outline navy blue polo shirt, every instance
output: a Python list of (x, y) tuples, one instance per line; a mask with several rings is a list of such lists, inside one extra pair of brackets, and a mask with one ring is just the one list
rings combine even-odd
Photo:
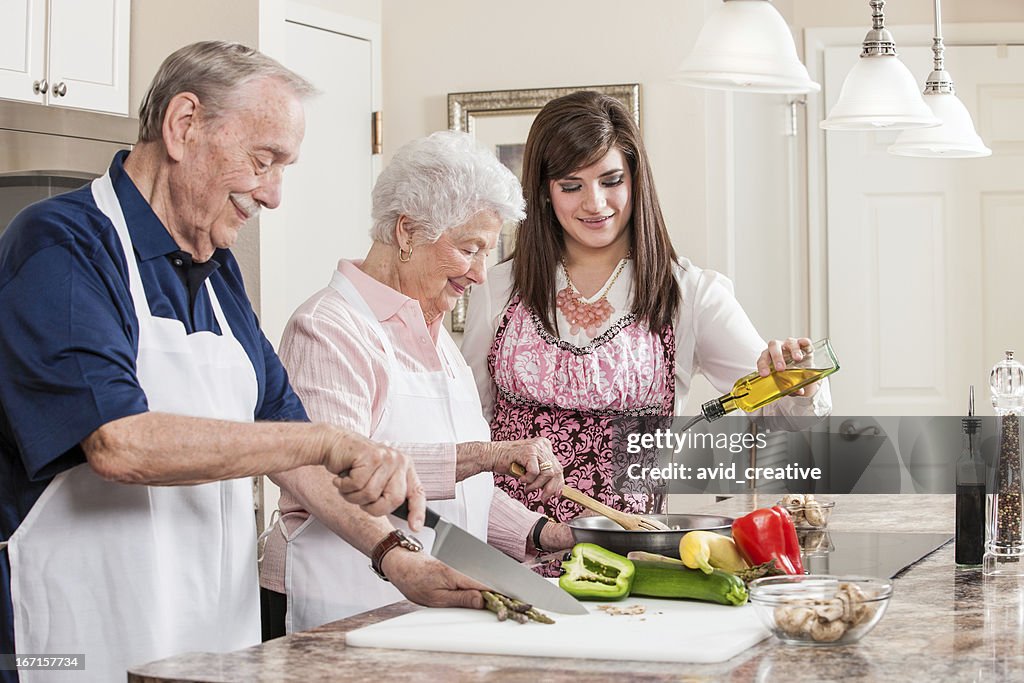
[[(15, 217), (0, 239), (0, 540), (9, 539), (55, 474), (86, 461), (79, 442), (106, 422), (148, 411), (147, 399), (136, 374), (138, 323), (128, 285), (128, 272), (121, 244), (112, 223), (97, 207), (89, 186), (30, 205)], [(110, 167), (111, 180), (125, 216), (152, 314), (181, 321), (189, 331), (219, 331), (206, 288), (198, 288), (191, 312), (189, 287), (175, 267), (172, 255), (180, 249), (122, 167), (127, 152), (117, 153)], [(254, 419), (284, 421), (308, 419), (273, 348), (263, 334), (245, 291), (238, 264), (228, 250), (216, 250), (209, 278), (233, 332), (252, 361), (259, 386)], [(13, 653), (13, 624), (8, 553), (0, 551), (0, 653)]]

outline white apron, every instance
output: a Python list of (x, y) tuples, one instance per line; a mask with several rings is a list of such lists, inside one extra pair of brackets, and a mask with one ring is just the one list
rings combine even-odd
[[(389, 338), (368, 305), (349, 280), (339, 272), (335, 272), (331, 284), (373, 327), (384, 349), (388, 362), (389, 395), (380, 423), (369, 437), (375, 441), (433, 443), (453, 443), (490, 440), (490, 429), (483, 417), (476, 386), (471, 371), (443, 326), (439, 333), (437, 349), (442, 358), (442, 370), (435, 372), (411, 372), (399, 365)], [(287, 541), (285, 586), (288, 602), (286, 629), (290, 634), (405, 599), (392, 584), (382, 580), (371, 571), (367, 557), (341, 539), (311, 515), (290, 536), (282, 519), (280, 527)], [(493, 475), (488, 472), (478, 474), (456, 484), (455, 499), (429, 501), (429, 506), (443, 517), (486, 541), (490, 506), (494, 489)], [(417, 536), (428, 549), (434, 541), (434, 531), (425, 527)], [(409, 531), (404, 521), (391, 515), (390, 521), (397, 528)]]
[[(21, 671), (21, 681), (124, 681), (127, 667), (189, 651), (230, 651), (259, 643), (260, 627), (252, 485), (248, 478), (193, 486), (154, 487), (112, 483), (99, 478), (87, 463), (56, 475), (9, 541), (16, 649), (21, 653), (85, 653), (85, 672)], [(233, 334), (209, 280), (205, 283), (222, 335), (204, 331), (189, 335), (180, 321), (151, 316), (125, 220), (108, 174), (92, 183), (93, 197), (117, 230), (128, 268), (130, 289), (139, 323), (138, 378), (153, 412), (252, 422), (258, 390), (252, 362)]]

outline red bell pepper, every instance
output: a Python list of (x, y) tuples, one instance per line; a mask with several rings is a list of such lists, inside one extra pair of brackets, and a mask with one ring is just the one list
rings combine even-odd
[(788, 574), (804, 574), (798, 539), (794, 523), (789, 513), (781, 506), (757, 509), (745, 516), (735, 519), (732, 525), (732, 535), (739, 552), (752, 567), (772, 560), (777, 567)]

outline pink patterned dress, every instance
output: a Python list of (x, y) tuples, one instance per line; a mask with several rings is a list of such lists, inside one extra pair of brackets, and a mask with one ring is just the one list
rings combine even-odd
[[(581, 348), (547, 333), (537, 316), (515, 297), (503, 314), (488, 355), (488, 366), (496, 388), (492, 428), (492, 441), (548, 437), (563, 468), (566, 483), (619, 510), (636, 513), (658, 513), (664, 509), (664, 493), (652, 479), (627, 477), (628, 466), (635, 462), (653, 467), (657, 454), (653, 450), (632, 455), (625, 450), (625, 433), (653, 430), (652, 420), (667, 426), (674, 409), (675, 339), (671, 324), (656, 335), (629, 313)], [(495, 483), (532, 510), (539, 511), (560, 522), (567, 522), (585, 512), (581, 505), (558, 496), (541, 503), (538, 491), (526, 493), (517, 478), (496, 475)]]

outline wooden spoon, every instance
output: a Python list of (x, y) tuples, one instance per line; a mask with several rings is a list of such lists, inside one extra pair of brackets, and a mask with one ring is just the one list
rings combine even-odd
[[(661, 521), (635, 514), (618, 511), (582, 492), (567, 485), (563, 485), (561, 492), (562, 496), (578, 503), (588, 509), (612, 520), (627, 530), (634, 531), (669, 531), (669, 527)], [(518, 463), (513, 463), (510, 467), (510, 472), (519, 477), (523, 476), (527, 471)]]

